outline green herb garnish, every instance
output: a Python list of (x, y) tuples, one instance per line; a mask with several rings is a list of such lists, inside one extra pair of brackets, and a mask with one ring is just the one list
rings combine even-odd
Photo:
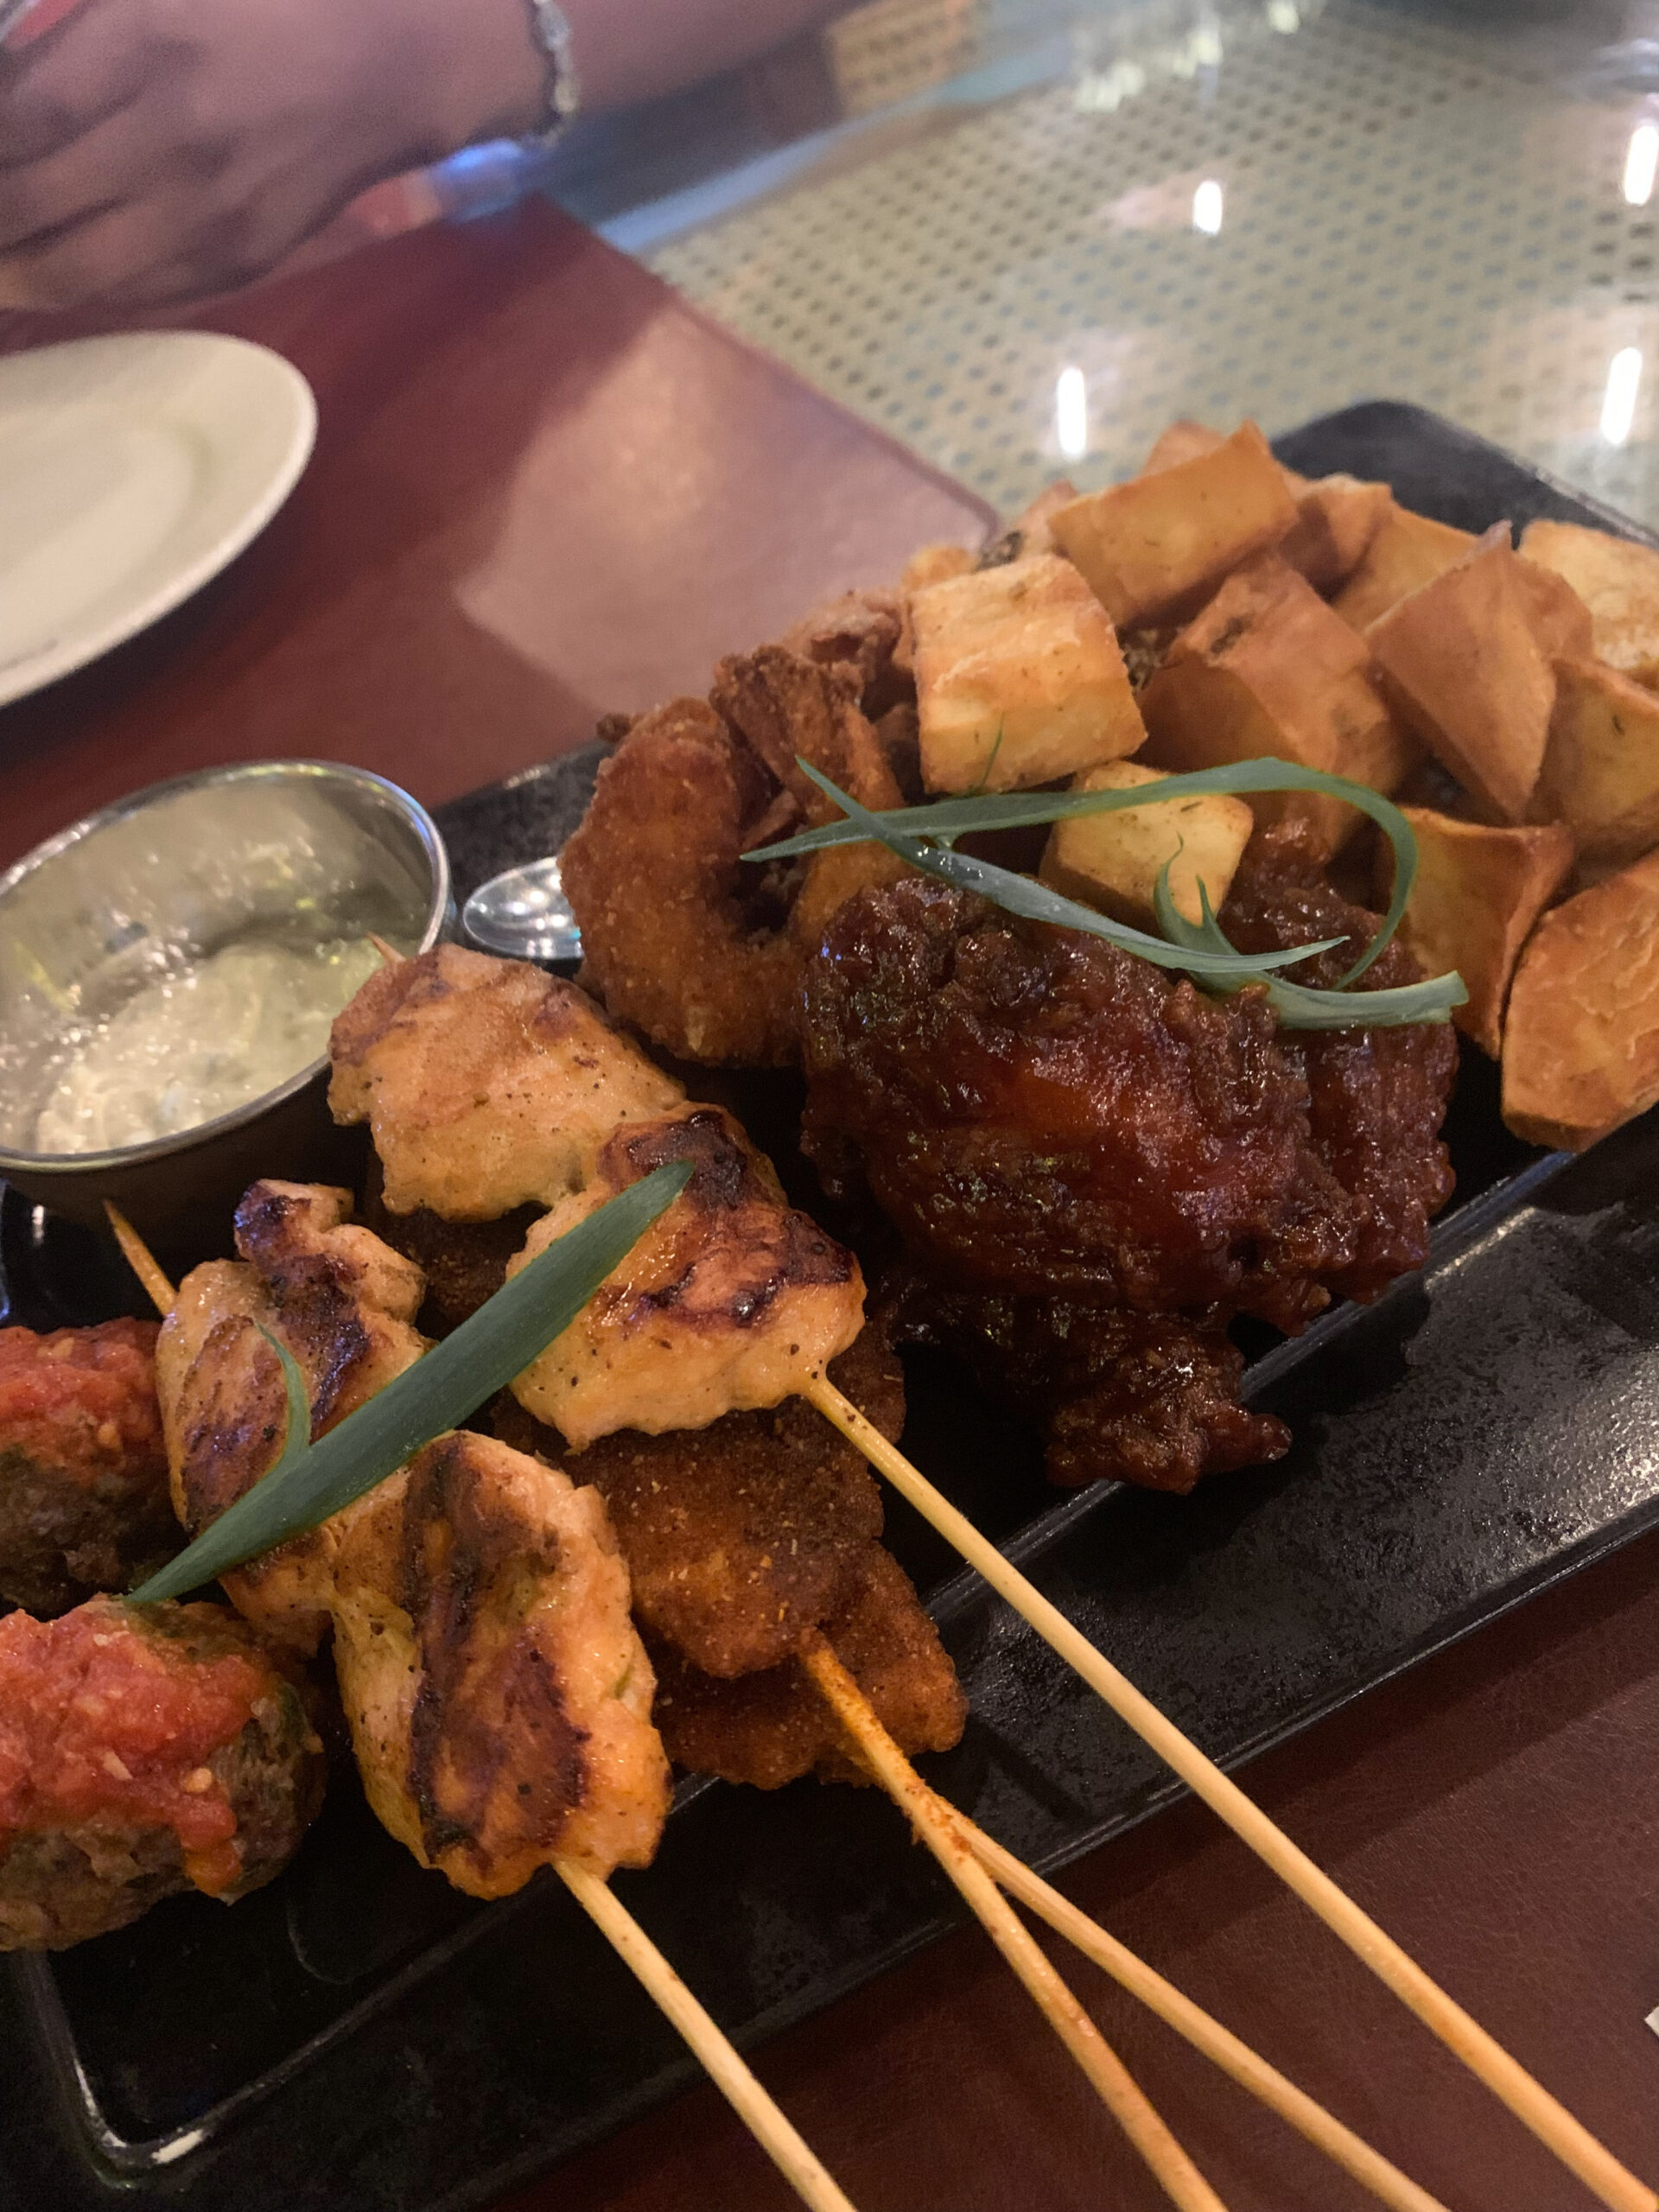
[[(857, 842), (880, 842), (922, 873), (979, 894), (1017, 916), (1095, 935), (1153, 963), (1227, 991), (1255, 984), (1268, 987), (1279, 1020), (1287, 1027), (1390, 1027), (1446, 1020), (1468, 994), (1455, 972), (1398, 989), (1355, 994), (1350, 988), (1386, 949), (1404, 912), (1417, 867), (1416, 837), (1399, 809), (1368, 786), (1323, 772), (1264, 758), (1166, 778), (1156, 784), (1105, 790), (971, 796), (878, 813), (864, 809), (803, 759), (803, 772), (841, 808), (845, 817), (743, 856), (753, 861), (782, 859)], [(1313, 791), (1332, 796), (1358, 808), (1382, 828), (1393, 848), (1395, 874), (1390, 907), (1376, 936), (1332, 990), (1279, 982), (1274, 974), (1346, 942), (1338, 938), (1268, 954), (1240, 954), (1226, 940), (1201, 889), (1204, 920), (1196, 925), (1179, 915), (1169, 894), (1167, 865), (1160, 876), (1156, 903), (1162, 938), (1136, 930), (1066, 898), (1033, 879), (954, 851), (954, 840), (970, 832), (1028, 826), (1207, 793), (1234, 795), (1271, 791)]]
[(274, 1345), (283, 1363), (289, 1408), (287, 1440), (278, 1464), (162, 1570), (132, 1593), (131, 1603), (147, 1604), (178, 1597), (331, 1517), (392, 1473), (422, 1446), (453, 1429), (521, 1372), (572, 1323), (614, 1268), (684, 1189), (694, 1170), (690, 1162), (663, 1166), (601, 1206), (535, 1257), (459, 1328), (321, 1440), (310, 1440), (308, 1399), (302, 1373), (283, 1345)]

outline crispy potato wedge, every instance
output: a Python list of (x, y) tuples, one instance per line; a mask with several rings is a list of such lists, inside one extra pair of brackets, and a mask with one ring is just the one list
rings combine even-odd
[(1330, 594), (1356, 571), (1389, 516), (1394, 504), (1387, 485), (1363, 481), (1344, 474), (1335, 474), (1309, 482), (1298, 496), (1298, 521), (1276, 549), (1281, 557), (1306, 577), (1319, 592)]
[(1588, 654), (1589, 613), (1561, 579), (1516, 555), (1510, 543), (1508, 524), (1498, 524), (1458, 563), (1399, 602), (1365, 634), (1390, 702), (1493, 820), (1523, 822), (1542, 764), (1555, 698), (1554, 660)]
[[(1140, 696), (1148, 734), (1147, 763), (1163, 768), (1189, 770), (1266, 755), (1357, 779), (1386, 793), (1395, 789), (1418, 758), (1419, 744), (1395, 720), (1373, 681), (1367, 645), (1296, 572), (1272, 554), (1261, 556), (1232, 575), (1203, 612), (1179, 634)], [(1333, 855), (1362, 820), (1352, 808), (1320, 794), (1256, 796), (1249, 802), (1260, 823), (1289, 819), (1306, 823), (1326, 858)]]
[[(1571, 831), (1558, 825), (1501, 828), (1464, 822), (1424, 809), (1402, 809), (1418, 839), (1419, 865), (1400, 935), (1428, 976), (1457, 969), (1468, 988), (1468, 1002), (1453, 1012), (1453, 1020), (1491, 1058), (1499, 1058), (1505, 1006), (1516, 962), (1539, 915), (1566, 884), (1575, 861), (1575, 842)], [(1385, 908), (1392, 894), (1392, 850), (1382, 843), (1376, 893)]]
[(1659, 550), (1592, 528), (1537, 519), (1523, 532), (1520, 550), (1528, 558), (1562, 576), (1591, 610), (1593, 655), (1639, 683), (1659, 687)]
[(1111, 623), (1075, 568), (1057, 555), (1038, 554), (931, 585), (911, 598), (923, 779), (929, 791), (1009, 791), (1047, 783), (1136, 751), (1144, 741), (1144, 728)]
[[(1196, 796), (1055, 823), (1039, 869), (1039, 879), (1064, 893), (1134, 926), (1156, 931), (1154, 894), (1161, 870), (1168, 863), (1172, 896), (1178, 911), (1196, 924), (1203, 919), (1198, 883), (1207, 889), (1212, 911), (1219, 910), (1255, 824), (1248, 802), (1223, 794)], [(1166, 781), (1165, 772), (1123, 760), (1088, 772), (1073, 780), (1073, 790), (1125, 789)]]
[(1474, 536), (1400, 506), (1391, 501), (1353, 574), (1332, 601), (1337, 612), (1362, 632), (1408, 594), (1421, 588), (1469, 551), (1476, 543)]
[(1503, 1051), (1503, 1113), (1509, 1128), (1528, 1141), (1580, 1152), (1659, 1101), (1659, 851), (1546, 913), (1526, 947), (1511, 989)]
[(1049, 518), (1055, 543), (1075, 563), (1119, 627), (1189, 613), (1201, 605), (1224, 577), (1249, 556), (1282, 537), (1298, 519), (1295, 502), (1261, 431), (1248, 422), (1213, 450), (1071, 502)]
[(1624, 867), (1659, 844), (1659, 696), (1598, 660), (1567, 659), (1556, 663), (1556, 696), (1544, 761), (1529, 808), (1534, 819), (1568, 823), (1578, 838), (1582, 861), (1594, 869)]

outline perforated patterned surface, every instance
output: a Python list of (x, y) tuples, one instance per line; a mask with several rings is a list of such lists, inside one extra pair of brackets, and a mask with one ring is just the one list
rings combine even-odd
[[(652, 265), (713, 312), (1007, 509), (1062, 469), (1086, 486), (1128, 473), (1172, 416), (1255, 417), (1271, 432), (1363, 397), (1394, 396), (1437, 409), (1649, 520), (1659, 520), (1659, 307), (1653, 205), (1630, 203), (1624, 188), (1632, 134), (1649, 111), (1637, 91), (1588, 88), (1592, 23), (1578, 41), (1517, 34), (1509, 16), (1459, 25), (1357, 0), (1203, 8), (1157, 3), (1076, 19), (1003, 0), (881, 0), (839, 27), (831, 50), (846, 113), (868, 115), (908, 99), (907, 118), (837, 138), (789, 186), (654, 247)], [(1052, 80), (995, 98), (997, 73), (1023, 51)], [(1634, 398), (1622, 441), (1621, 393)]]

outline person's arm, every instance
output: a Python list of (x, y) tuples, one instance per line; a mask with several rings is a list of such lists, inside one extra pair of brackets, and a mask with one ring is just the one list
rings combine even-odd
[[(42, 36), (0, 57), (0, 307), (60, 308), (97, 300), (133, 303), (200, 293), (246, 281), (270, 266), (368, 185), (486, 137), (529, 133), (545, 120), (548, 61), (533, 38), (528, 0), (83, 0)], [(565, 0), (584, 110), (601, 111), (670, 91), (741, 61), (836, 10), (835, 0)]]

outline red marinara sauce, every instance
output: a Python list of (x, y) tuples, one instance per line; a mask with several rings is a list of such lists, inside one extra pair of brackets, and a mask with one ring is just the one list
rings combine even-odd
[(0, 1452), (12, 1447), (86, 1484), (115, 1470), (165, 1475), (162, 1433), (153, 1361), (160, 1325), (124, 1319), (82, 1329), (64, 1329), (40, 1335), (22, 1327), (0, 1328)]
[(207, 1761), (241, 1733), (257, 1703), (281, 1687), (275, 1672), (226, 1634), (218, 1609), (202, 1604), (132, 1610), (115, 1598), (97, 1597), (56, 1620), (42, 1622), (18, 1611), (0, 1618), (0, 1834), (88, 1825), (116, 1831), (170, 1827), (181, 1839), (186, 1873), (196, 1887), (214, 1895), (232, 1885), (241, 1871), (235, 1810)]

